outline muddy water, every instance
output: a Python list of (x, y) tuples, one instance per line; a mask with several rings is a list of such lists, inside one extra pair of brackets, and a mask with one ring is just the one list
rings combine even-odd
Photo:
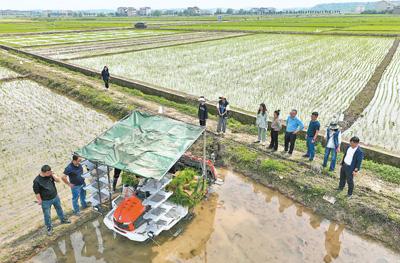
[(277, 192), (261, 186), (238, 174), (225, 170), (219, 171), (225, 178), (225, 184), (221, 186), (216, 186), (215, 191), (208, 200), (204, 202), (196, 208), (196, 216), (190, 221), (175, 228), (172, 232), (183, 229), (183, 231), (176, 239), (167, 234), (156, 239), (159, 245), (152, 243), (140, 244), (129, 241), (119, 236), (114, 236), (112, 232), (105, 228), (100, 219), (90, 223), (70, 235), (64, 237), (51, 247), (33, 258), (30, 262), (188, 262), (341, 262), (400, 262), (400, 255), (396, 254), (376, 243), (368, 241), (346, 230), (344, 226), (319, 218), (308, 209), (291, 201)]

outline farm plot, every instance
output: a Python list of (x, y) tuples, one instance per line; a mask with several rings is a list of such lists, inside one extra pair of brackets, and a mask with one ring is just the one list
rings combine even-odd
[[(91, 109), (85, 107), (60, 95), (53, 93), (33, 82), (24, 80), (0, 84), (0, 148), (2, 159), (0, 170), (0, 243), (8, 241), (25, 233), (42, 224), (42, 213), (40, 207), (34, 203), (35, 198), (32, 189), (32, 181), (39, 172), (41, 165), (49, 164), (58, 175), (62, 174), (64, 166), (68, 163), (72, 152), (86, 143), (112, 125), (112, 121), (105, 116)], [(71, 210), (71, 192), (65, 186), (57, 184), (59, 194), (65, 209)], [(53, 209), (52, 216), (56, 215)]]
[(174, 33), (171, 31), (162, 31), (140, 30), (114, 30), (110, 31), (104, 31), (72, 33), (52, 34), (42, 34), (22, 36), (4, 37), (0, 38), (0, 43), (2, 43), (14, 46), (33, 46), (48, 45), (70, 43), (76, 43), (107, 40), (114, 39), (130, 38), (148, 36), (161, 35)]
[(167, 48), (101, 57), (73, 60), (73, 63), (98, 70), (104, 65), (109, 65), (111, 74), (139, 80), (195, 95), (204, 95), (213, 100), (224, 94), (234, 106), (255, 112), (260, 102), (265, 102), (270, 112), (276, 109), (282, 109), (284, 118), (291, 108), (298, 108), (301, 119), (306, 119), (313, 110), (319, 111), (323, 125), (327, 124), (335, 114), (343, 112), (366, 83), (392, 44), (393, 39), (378, 38), (276, 35), (263, 34)]
[(0, 80), (3, 79), (17, 77), (19, 74), (6, 68), (2, 67), (0, 67)]
[(359, 119), (346, 131), (345, 136), (349, 138), (354, 135), (359, 136), (362, 141), (367, 144), (378, 145), (384, 148), (384, 149), (400, 153), (400, 69), (400, 50), (397, 51), (391, 63), (385, 72), (379, 84), (374, 97), (369, 105), (363, 112), (363, 117)]
[(112, 41), (106, 41), (98, 43), (94, 43), (76, 44), (36, 48), (28, 48), (23, 50), (30, 52), (51, 57), (57, 59), (73, 59), (82, 57), (103, 55), (120, 53), (144, 49), (175, 45), (202, 41), (213, 40), (236, 36), (241, 36), (246, 34), (240, 33), (206, 32), (197, 32), (193, 33), (187, 33), (167, 35), (136, 38)]

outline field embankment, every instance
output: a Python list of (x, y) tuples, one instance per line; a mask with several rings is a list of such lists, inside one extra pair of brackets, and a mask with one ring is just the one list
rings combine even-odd
[[(347, 225), (355, 232), (383, 242), (397, 251), (400, 247), (400, 217), (400, 195), (398, 191), (399, 181), (399, 169), (394, 167), (392, 176), (386, 173), (367, 166), (367, 160), (363, 172), (356, 180), (355, 198), (347, 200), (344, 193), (336, 193), (333, 189), (337, 186), (338, 174), (320, 171), (317, 165), (311, 165), (303, 161), (301, 152), (295, 152), (294, 157), (290, 159), (286, 159), (279, 154), (266, 153), (263, 148), (252, 145), (255, 136), (247, 133), (229, 133), (222, 139), (218, 138), (208, 141), (208, 151), (217, 151), (219, 159), (232, 166), (265, 185), (273, 187), (290, 197), (314, 209), (318, 214)], [(185, 103), (177, 103), (155, 96), (147, 95), (137, 90), (116, 85), (112, 85), (111, 91), (107, 92), (102, 91), (102, 80), (90, 78), (78, 73), (70, 71), (24, 57), (20, 57), (10, 53), (2, 52), (0, 64), (11, 68), (22, 74), (31, 74), (30, 78), (53, 90), (92, 106), (109, 114), (116, 118), (121, 117), (134, 108), (139, 108), (156, 113), (160, 105), (164, 105), (166, 115), (173, 118), (192, 123), (197, 123), (196, 112), (196, 107)], [(336, 197), (337, 201), (333, 206), (322, 198), (326, 194)], [(213, 116), (209, 121), (209, 129), (214, 131), (216, 123)], [(317, 156), (316, 164), (321, 163), (321, 155)], [(245, 125), (235, 123), (235, 128)], [(230, 128), (234, 129), (231, 122)], [(298, 146), (300, 150), (301, 141)]]

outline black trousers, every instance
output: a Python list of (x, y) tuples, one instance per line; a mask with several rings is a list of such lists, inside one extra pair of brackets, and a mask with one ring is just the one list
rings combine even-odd
[(297, 135), (292, 132), (286, 132), (285, 135), (285, 139), (284, 143), (285, 147), (285, 152), (289, 151), (287, 152), (290, 154), (292, 154), (295, 146), (295, 142), (297, 137)]
[(340, 176), (339, 189), (344, 189), (347, 181), (348, 187), (348, 195), (352, 195), (353, 194), (354, 184), (353, 176), (353, 172), (348, 165), (344, 163), (341, 168), (340, 172)]
[(105, 88), (107, 88), (108, 90), (109, 86), (109, 80), (107, 79), (103, 79), (105, 84)]
[(271, 130), (270, 137), (271, 137), (271, 141), (269, 147), (270, 149), (274, 149), (276, 151), (278, 148), (278, 141), (279, 131), (277, 131)]
[(206, 126), (206, 120), (199, 120), (200, 127), (201, 126)]
[(113, 191), (115, 191), (119, 176), (120, 176), (121, 172), (121, 170), (116, 168), (114, 170), (113, 186)]

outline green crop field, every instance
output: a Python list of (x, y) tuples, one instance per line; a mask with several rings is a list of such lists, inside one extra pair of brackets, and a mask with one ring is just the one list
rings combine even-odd
[(340, 16), (311, 17), (273, 17), (269, 16), (245, 18), (241, 21), (231, 21), (209, 24), (205, 23), (201, 24), (186, 25), (175, 27), (176, 28), (212, 30), (231, 30), (272, 31), (316, 32), (334, 32), (357, 33), (391, 34), (400, 34), (400, 16), (380, 15), (362, 15), (352, 16), (342, 15)]
[(165, 25), (191, 21), (196, 22), (205, 22), (216, 21), (215, 16), (205, 17), (151, 17), (147, 18), (139, 17), (132, 17), (128, 18), (118, 17), (80, 18), (37, 18), (33, 19), (25, 18), (27, 19), (8, 18), (0, 19), (0, 34), (13, 33), (44, 32), (68, 30), (86, 30), (106, 28), (128, 27), (132, 27), (133, 23), (140, 21), (144, 21), (151, 25)]
[(0, 19), (0, 34), (9, 33), (43, 32), (69, 30), (84, 30), (121, 27), (132, 27), (133, 23), (139, 21), (144, 21), (151, 25), (169, 28), (215, 30), (242, 30), (257, 31), (308, 32), (322, 32), (329, 33), (334, 32), (343, 33), (384, 34), (400, 34), (400, 15), (336, 15), (334, 16), (223, 16), (223, 22), (217, 23), (216, 16), (181, 17), (177, 16), (147, 17), (106, 17), (84, 18), (51, 18), (19, 19)]

